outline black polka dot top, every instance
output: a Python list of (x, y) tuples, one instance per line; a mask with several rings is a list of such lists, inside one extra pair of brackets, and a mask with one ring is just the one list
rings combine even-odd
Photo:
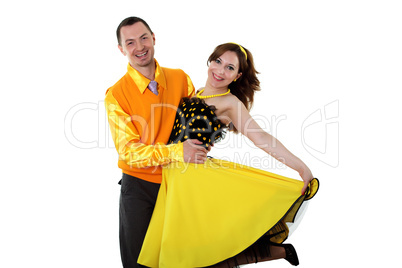
[(197, 139), (202, 142), (205, 147), (211, 146), (212, 144), (221, 140), (224, 136), (226, 127), (217, 117), (215, 113), (215, 106), (209, 106), (201, 99), (194, 97), (190, 98), (184, 98), (178, 108), (177, 111), (172, 131), (168, 143), (174, 143), (183, 142), (188, 139)]

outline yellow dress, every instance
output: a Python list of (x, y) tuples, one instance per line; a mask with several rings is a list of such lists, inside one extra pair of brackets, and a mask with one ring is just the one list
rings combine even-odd
[[(163, 167), (162, 181), (153, 215), (137, 262), (148, 267), (173, 268), (181, 268), (204, 267), (215, 264), (238, 254), (253, 244), (262, 236), (269, 235), (272, 242), (281, 243), (287, 238), (289, 230), (285, 222), (292, 222), (303, 201), (310, 199), (314, 196), (318, 189), (318, 180), (314, 179), (305, 195), (301, 196), (302, 181), (293, 179), (250, 167), (227, 161), (210, 158), (203, 164), (195, 164), (175, 162)], [(221, 138), (221, 133), (215, 136), (216, 140)]]

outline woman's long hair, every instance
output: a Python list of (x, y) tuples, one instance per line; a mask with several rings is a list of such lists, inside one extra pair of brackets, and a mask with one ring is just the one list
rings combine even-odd
[[(218, 46), (215, 49), (208, 59), (208, 64), (212, 61), (216, 60), (223, 54), (227, 51), (231, 51), (236, 53), (238, 57), (239, 61), (239, 74), (241, 71), (242, 75), (234, 82), (233, 82), (228, 86), (232, 94), (236, 96), (245, 106), (249, 111), (253, 105), (254, 99), (254, 93), (260, 90), (260, 83), (257, 77), (258, 73), (255, 68), (252, 54), (244, 47), (242, 47), (247, 54), (247, 59), (239, 44), (232, 43), (226, 43)], [(238, 134), (238, 132), (231, 123), (230, 130)]]

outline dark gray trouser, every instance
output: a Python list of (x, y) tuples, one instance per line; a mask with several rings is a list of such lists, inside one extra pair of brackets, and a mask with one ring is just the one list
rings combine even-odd
[(121, 186), (120, 205), (119, 213), (120, 227), (119, 233), (120, 241), (120, 248), (122, 263), (124, 268), (132, 268), (145, 267), (136, 263), (142, 246), (142, 245), (154, 208), (160, 186), (160, 184), (152, 183), (123, 173), (122, 179), (120, 182)]

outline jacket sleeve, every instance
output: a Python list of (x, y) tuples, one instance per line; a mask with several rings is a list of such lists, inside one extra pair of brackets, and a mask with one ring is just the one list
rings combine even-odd
[(117, 151), (119, 155), (119, 159), (124, 161), (127, 165), (138, 168), (162, 165), (178, 161), (183, 162), (183, 143), (166, 145), (162, 143), (157, 143), (154, 145), (147, 145), (140, 142), (141, 138), (138, 131), (132, 122), (132, 117), (123, 111), (116, 99), (113, 96), (112, 91), (107, 91), (105, 99), (105, 106), (112, 137)]
[(188, 91), (188, 97), (193, 97), (194, 93), (195, 93), (195, 89), (193, 84), (189, 76), (186, 74), (187, 79)]

